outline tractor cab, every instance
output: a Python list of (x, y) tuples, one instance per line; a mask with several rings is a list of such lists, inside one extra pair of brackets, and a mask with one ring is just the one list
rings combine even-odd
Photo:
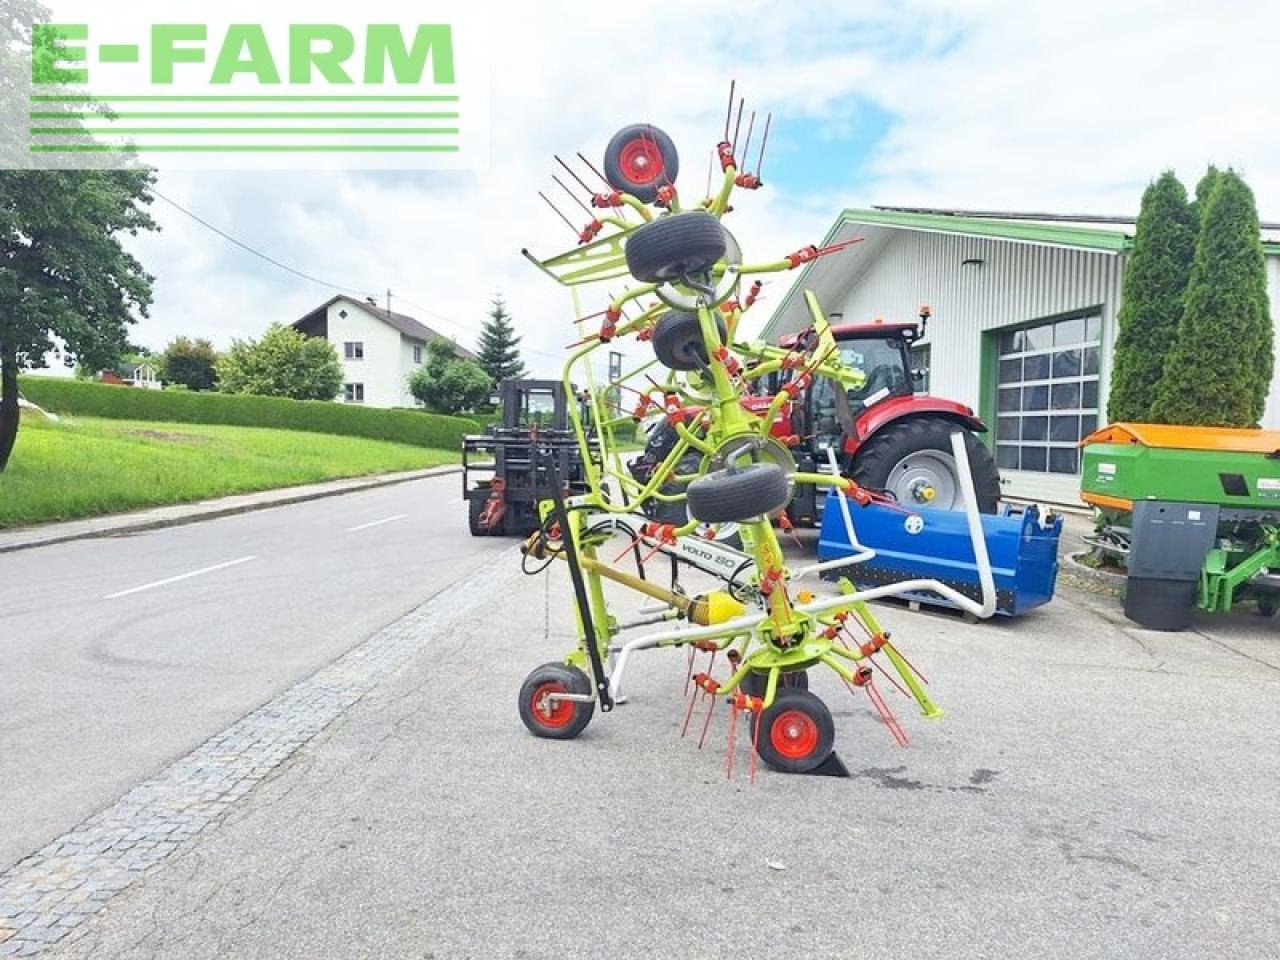
[[(832, 324), (831, 331), (844, 366), (862, 371), (866, 379), (861, 386), (846, 390), (830, 379), (817, 376), (791, 407), (791, 433), (800, 442), (794, 451), (801, 469), (828, 470), (828, 450), (835, 452), (841, 471), (868, 489), (882, 491), (906, 505), (958, 509), (961, 505), (961, 490), (956, 464), (950, 450), (950, 433), (958, 428), (964, 431), (980, 510), (995, 513), (999, 498), (999, 476), (989, 450), (975, 438), (987, 429), (969, 406), (919, 392), (924, 374), (911, 368), (911, 347), (924, 337), (931, 311), (923, 306), (917, 320), (899, 322), (876, 321)], [(793, 505), (792, 518), (799, 522), (815, 522), (823, 505), (808, 487)], [(793, 349), (809, 332), (784, 337), (778, 345)], [(767, 385), (771, 393), (781, 389), (783, 374)]]
[[(842, 362), (848, 367), (862, 371), (867, 378), (861, 386), (845, 391), (850, 419), (856, 420), (869, 408), (883, 401), (914, 396), (922, 375), (910, 367), (910, 346), (923, 336), (920, 326), (914, 323), (891, 323), (875, 322), (837, 325), (832, 328)], [(833, 445), (839, 452), (841, 439), (847, 431), (843, 429), (837, 383), (825, 378), (817, 378), (806, 399), (807, 410), (798, 411), (808, 429), (804, 435), (813, 435), (820, 449)]]

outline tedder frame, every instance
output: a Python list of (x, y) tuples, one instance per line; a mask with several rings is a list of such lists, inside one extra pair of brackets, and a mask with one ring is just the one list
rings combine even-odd
[[(741, 170), (726, 119), (725, 136), (715, 149), (722, 175), (718, 190), (686, 212), (674, 187), (675, 148), (661, 130), (643, 123), (620, 131), (605, 154), (604, 174), (580, 157), (611, 189), (599, 194), (556, 158), (591, 196), (592, 220), (579, 234), (579, 247), (546, 260), (524, 255), (572, 291), (580, 338), (572, 347), (562, 372), (566, 393), (585, 382), (590, 431), (577, 404), (570, 404), (570, 428), (582, 449), (586, 492), (568, 497), (557, 482), (540, 506), (543, 524), (524, 544), (526, 570), (531, 560), (568, 562), (575, 598), (578, 641), (561, 663), (545, 664), (531, 673), (520, 692), (521, 719), (538, 736), (567, 740), (582, 731), (597, 705), (606, 713), (621, 701), (626, 669), (635, 652), (665, 646), (689, 651), (689, 717), (699, 699), (724, 700), (732, 707), (731, 739), (742, 711), (752, 718), (754, 755), (780, 771), (813, 773), (834, 760), (831, 713), (807, 688), (807, 669), (826, 666), (855, 691), (863, 688), (899, 743), (907, 738), (873, 684), (873, 667), (910, 696), (926, 717), (941, 716), (918, 673), (878, 623), (866, 601), (930, 589), (980, 618), (994, 613), (995, 592), (963, 435), (951, 436), (983, 593), (979, 603), (934, 580), (915, 580), (860, 591), (841, 578), (836, 595), (819, 598), (793, 585), (799, 577), (867, 559), (854, 534), (853, 510), (886, 499), (840, 475), (834, 451), (826, 451), (830, 473), (797, 471), (786, 444), (770, 433), (780, 408), (819, 375), (849, 387), (862, 383), (863, 373), (842, 364), (827, 318), (813, 292), (803, 294), (812, 325), (790, 348), (746, 340), (739, 323), (760, 294), (759, 275), (780, 273), (844, 247), (805, 248), (776, 261), (743, 264), (737, 243), (720, 225), (736, 189), (758, 189), (767, 123), (755, 173)], [(810, 484), (833, 493), (857, 553), (851, 558), (791, 568), (773, 524), (798, 484)], [(616, 434), (655, 411), (678, 431), (676, 444), (643, 480), (629, 472)], [(641, 549), (688, 562), (719, 579), (716, 589), (695, 596), (645, 577)], [(651, 342), (655, 356), (602, 385), (596, 383), (591, 360), (608, 343), (629, 337)], [(596, 315), (582, 316), (577, 289), (630, 275), (633, 282)], [(609, 605), (606, 580), (658, 601), (625, 621)], [(787, 379), (766, 410), (753, 412), (743, 403), (752, 382), (772, 374)], [(654, 504), (686, 503), (687, 523), (657, 523), (645, 516)], [(606, 556), (606, 544), (621, 535), (631, 540), (619, 557), (634, 553), (638, 572), (624, 571)], [(692, 669), (696, 650), (729, 667), (718, 677)], [(720, 523), (736, 523), (741, 548), (712, 539)], [(623, 391), (638, 398), (630, 411), (618, 401)], [(585, 322), (599, 317), (599, 332), (586, 333)], [(738, 298), (745, 279), (755, 279), (746, 297)], [(910, 510), (891, 503), (878, 509)]]

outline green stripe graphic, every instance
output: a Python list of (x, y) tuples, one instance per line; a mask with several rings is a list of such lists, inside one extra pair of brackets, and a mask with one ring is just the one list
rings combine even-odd
[(37, 153), (139, 153), (168, 152), (213, 153), (217, 152), (298, 153), (320, 152), (343, 153), (455, 153), (461, 151), (457, 145), (409, 145), (397, 144), (375, 145), (286, 145), (282, 144), (266, 145), (149, 145), (143, 148), (133, 146), (97, 144), (85, 145), (48, 145), (38, 144), (30, 146), (31, 151)]
[(85, 95), (32, 95), (30, 99), (35, 102), (108, 102), (112, 101), (127, 102), (458, 102), (459, 97), (455, 95), (424, 96), (420, 95), (311, 95), (307, 96), (267, 95), (136, 95), (104, 96), (83, 94)]
[(403, 135), (447, 135), (460, 133), (458, 128), (385, 128), (379, 127), (349, 128), (318, 127), (314, 128), (270, 127), (228, 127), (192, 128), (184, 127), (114, 128), (35, 127), (30, 130), (31, 134), (41, 136), (74, 136), (84, 134), (128, 135), (151, 134), (216, 135), (220, 134), (241, 135), (315, 135), (322, 134), (345, 135), (375, 135), (380, 134)]
[(79, 119), (99, 120), (116, 118), (133, 119), (228, 119), (237, 120), (260, 119), (350, 119), (373, 120), (382, 119), (458, 119), (459, 113), (423, 112), (336, 112), (326, 111), (304, 112), (248, 112), (244, 111), (228, 112), (113, 112), (107, 113), (91, 112), (31, 111), (30, 118), (34, 120)]

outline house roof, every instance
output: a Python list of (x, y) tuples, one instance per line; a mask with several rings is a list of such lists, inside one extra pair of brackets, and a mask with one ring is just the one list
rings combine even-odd
[[(395, 329), (408, 338), (429, 343), (440, 339), (453, 341), (452, 339), (419, 322), (416, 318), (380, 307), (368, 300), (346, 295), (338, 295), (330, 299), (295, 322), (293, 326), (300, 327), (326, 314), (327, 310), (339, 301), (345, 301), (376, 317)], [(462, 357), (470, 359), (475, 356), (472, 352), (455, 343), (455, 352)]]
[[(1107, 215), (1033, 213), (877, 206), (869, 209), (845, 209), (837, 217), (820, 246), (851, 238), (865, 232), (882, 234), (893, 231), (911, 231), (946, 234), (1089, 251), (1115, 256), (1126, 253), (1131, 247), (1136, 220), (1131, 217)], [(824, 280), (830, 280), (841, 254), (807, 264), (764, 327), (762, 334), (765, 338), (791, 315), (804, 310), (801, 295), (804, 289), (817, 289)], [(1280, 256), (1280, 223), (1262, 223), (1263, 251), (1269, 256)], [(876, 249), (880, 244), (873, 242), (864, 246)], [(868, 249), (865, 254), (873, 257), (875, 249)], [(865, 245), (858, 244), (850, 249), (857, 251)]]
[(119, 372), (122, 376), (129, 378), (135, 378), (138, 372), (145, 367), (149, 369), (154, 373), (155, 371), (155, 366), (149, 362), (145, 361), (141, 363), (123, 363), (120, 365)]

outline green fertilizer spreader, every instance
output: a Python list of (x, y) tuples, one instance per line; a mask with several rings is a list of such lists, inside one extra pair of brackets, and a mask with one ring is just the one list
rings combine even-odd
[(1097, 533), (1087, 542), (1125, 562), (1128, 573), (1124, 610), (1129, 618), (1150, 629), (1179, 630), (1189, 626), (1195, 608), (1223, 613), (1246, 601), (1270, 617), (1280, 605), (1280, 431), (1120, 423), (1103, 428), (1084, 440), (1081, 497), (1102, 514)]

